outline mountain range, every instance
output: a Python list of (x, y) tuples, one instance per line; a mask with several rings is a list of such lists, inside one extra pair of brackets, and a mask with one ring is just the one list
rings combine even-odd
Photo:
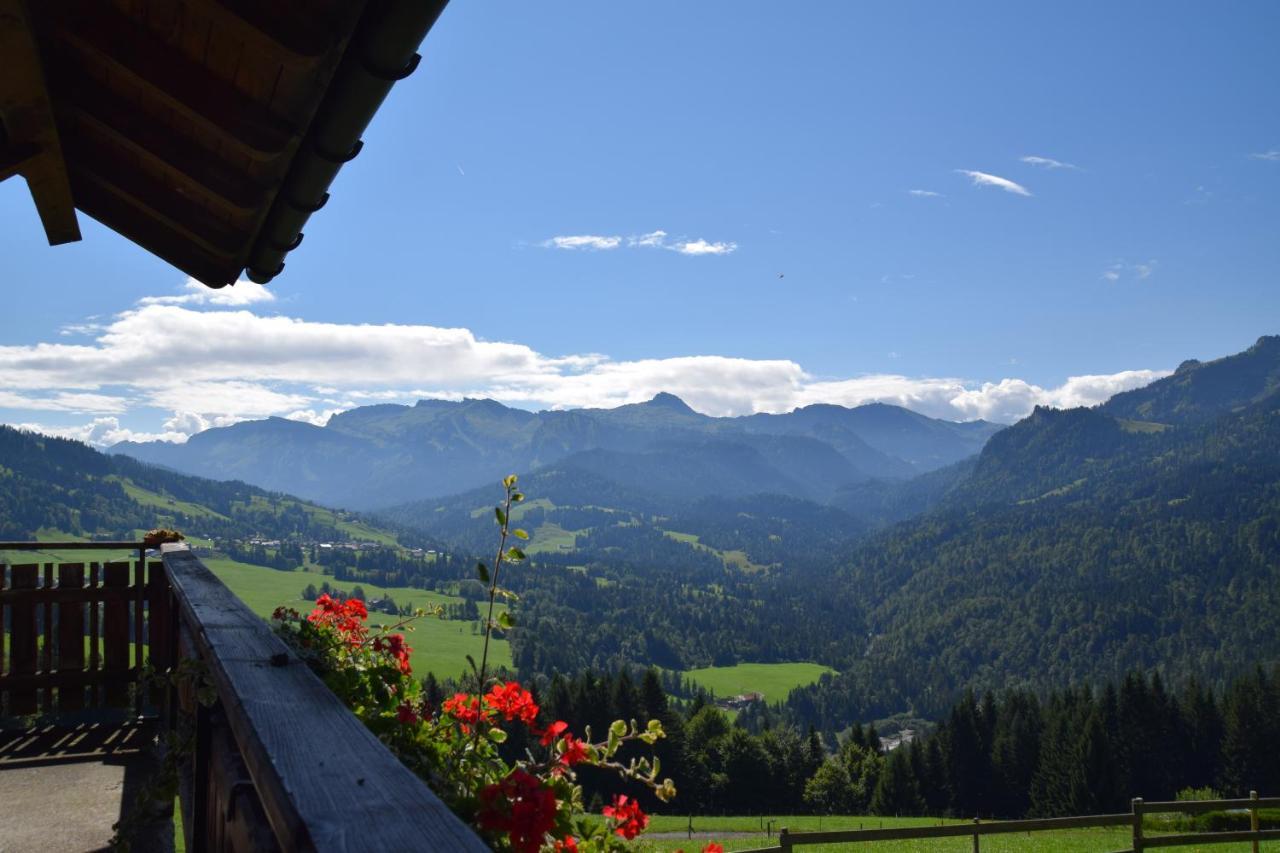
[(355, 408), (335, 415), (322, 427), (280, 418), (244, 422), (198, 433), (185, 443), (118, 443), (110, 451), (189, 474), (240, 480), (328, 505), (364, 510), (457, 493), (491, 482), (512, 471), (526, 472), (554, 465), (588, 471), (630, 471), (657, 496), (691, 500), (727, 489), (774, 493), (824, 502), (833, 499), (843, 487), (875, 480), (903, 480), (976, 454), (1001, 425), (980, 421), (958, 423), (930, 418), (897, 406), (874, 404), (850, 408), (816, 404), (787, 413), (717, 418), (697, 413), (677, 397), (663, 392), (647, 402), (606, 409), (528, 412), (485, 399), (421, 400), (415, 405), (379, 405)]

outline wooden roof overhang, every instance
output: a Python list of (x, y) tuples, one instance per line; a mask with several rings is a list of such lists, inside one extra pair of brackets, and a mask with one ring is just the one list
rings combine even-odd
[(0, 0), (0, 181), (20, 174), (26, 179), (51, 246), (80, 239), (76, 208), (212, 288), (232, 284), (243, 271), (254, 281), (265, 283), (284, 269), (284, 256), (300, 244), (305, 221), (329, 199), (327, 189), (341, 167), (361, 151), (360, 137), (394, 83), (417, 68), (417, 48), (448, 0)]

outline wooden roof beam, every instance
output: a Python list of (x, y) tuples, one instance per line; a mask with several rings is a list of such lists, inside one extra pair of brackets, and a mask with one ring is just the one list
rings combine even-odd
[(155, 95), (165, 104), (219, 135), (247, 155), (258, 160), (272, 159), (285, 153), (299, 135), (288, 122), (170, 44), (107, 4), (96, 2), (53, 3), (60, 39), (80, 53), (124, 75)]
[(62, 118), (89, 124), (96, 132), (138, 153), (158, 160), (200, 186), (212, 200), (233, 212), (248, 213), (262, 205), (268, 189), (256, 183), (216, 154), (204, 149), (138, 109), (136, 105), (90, 77), (82, 77), (74, 84), (60, 85), (59, 111)]
[(81, 240), (71, 188), (42, 68), (40, 55), (23, 0), (0, 0), (0, 57), (4, 57), (5, 73), (0, 75), (0, 127), (3, 131), (0, 152), (0, 180), (19, 174), (25, 177), (50, 245), (56, 245)]
[(140, 213), (133, 201), (120, 196), (107, 187), (90, 181), (82, 181), (77, 188), (77, 201), (82, 211), (158, 257), (210, 287), (219, 288), (235, 282), (242, 266), (239, 262), (210, 254), (192, 242), (187, 234), (176, 231), (162, 221)]

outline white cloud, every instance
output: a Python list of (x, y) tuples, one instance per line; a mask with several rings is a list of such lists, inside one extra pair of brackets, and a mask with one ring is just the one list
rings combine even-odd
[(1010, 180), (1002, 177), (978, 171), (961, 169), (957, 169), (955, 172), (968, 176), (975, 186), (992, 186), (1008, 192), (1024, 196), (1032, 196), (1031, 192), (1021, 185)]
[(547, 248), (551, 248), (571, 250), (579, 249), (594, 250), (609, 250), (617, 248), (622, 243), (622, 238), (618, 236), (578, 235), (571, 236), (556, 236), (544, 241), (542, 245)]
[(144, 297), (139, 304), (145, 305), (156, 304), (181, 304), (227, 306), (245, 306), (258, 303), (275, 301), (276, 296), (264, 286), (247, 280), (240, 280), (229, 286), (217, 289), (210, 288), (192, 278), (188, 278), (183, 287), (181, 295)]
[(330, 409), (319, 411), (312, 409), (305, 409), (292, 412), (285, 415), (288, 419), (307, 423), (321, 427), (325, 426), (330, 418), (334, 415), (340, 413), (344, 409)]
[(108, 447), (123, 441), (157, 441), (186, 442), (188, 435), (180, 433), (158, 432), (154, 433), (140, 432), (121, 427), (119, 420), (115, 417), (100, 417), (87, 424), (79, 426), (52, 426), (35, 423), (26, 423), (14, 424), (19, 429), (80, 441), (98, 447)]
[(705, 255), (725, 255), (733, 252), (738, 248), (735, 242), (709, 242), (703, 239), (678, 242), (670, 247), (681, 254), (698, 256)]
[[(680, 238), (672, 242), (667, 242), (668, 232), (660, 229), (643, 234), (625, 237), (625, 245), (629, 248), (660, 248), (686, 255), (723, 255), (731, 253), (737, 249), (737, 244), (732, 242), (711, 242), (701, 238), (694, 240)], [(600, 250), (611, 250), (623, 245), (624, 238), (617, 236), (580, 235), (576, 236), (556, 236), (544, 241), (540, 245), (545, 248)]]
[(1251, 158), (1266, 161), (1280, 161), (1280, 149), (1273, 149), (1263, 152), (1254, 153), (1250, 155)]
[(116, 414), (125, 412), (129, 407), (129, 399), (122, 397), (99, 394), (58, 391), (50, 393), (46, 396), (35, 396), (0, 390), (0, 408), (19, 409), (35, 411), (56, 411), (86, 414)]
[(917, 197), (923, 197), (932, 198), (943, 197), (943, 194), (938, 192), (921, 189), (911, 189), (907, 191), (909, 195)]
[(659, 229), (649, 233), (628, 238), (628, 245), (632, 247), (662, 247), (667, 236), (667, 232)]
[(1078, 166), (1051, 158), (1031, 155), (1020, 157), (1021, 162), (1050, 169), (1057, 169), (1080, 170)]
[(1158, 260), (1152, 259), (1145, 262), (1133, 263), (1128, 263), (1124, 261), (1118, 261), (1111, 264), (1102, 272), (1101, 277), (1109, 282), (1116, 282), (1126, 278), (1140, 281), (1148, 279), (1155, 271), (1158, 264)]
[[(94, 340), (85, 344), (49, 343), (0, 346), (0, 408), (100, 415), (80, 426), (27, 423), (31, 428), (105, 445), (130, 438), (178, 441), (205, 429), (272, 414), (321, 425), (337, 411), (373, 402), (410, 402), (419, 398), (491, 397), (509, 404), (540, 408), (606, 407), (646, 400), (662, 390), (677, 394), (697, 410), (715, 415), (779, 412), (818, 402), (852, 405), (873, 401), (896, 403), (938, 417), (1014, 420), (1036, 405), (1090, 404), (1164, 374), (1154, 371), (1128, 371), (1108, 376), (1073, 377), (1054, 389), (1038, 386), (1014, 377), (983, 384), (962, 379), (873, 375), (848, 378), (816, 377), (791, 360), (760, 360), (711, 355), (617, 361), (596, 353), (549, 356), (520, 343), (480, 340), (469, 330), (420, 325), (323, 323), (282, 316), (259, 316), (248, 310), (195, 310), (187, 306), (150, 302), (115, 316)], [(1116, 271), (1139, 278), (1143, 265), (1123, 265)], [(156, 431), (140, 431), (151, 417)]]

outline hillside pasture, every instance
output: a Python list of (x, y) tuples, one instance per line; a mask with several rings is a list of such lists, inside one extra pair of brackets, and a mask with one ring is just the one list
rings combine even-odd
[(743, 663), (731, 666), (708, 667), (686, 671), (682, 674), (721, 698), (726, 698), (752, 692), (762, 693), (768, 702), (783, 701), (792, 689), (815, 682), (825, 673), (836, 673), (833, 669), (816, 663), (797, 662), (793, 663)]
[[(368, 600), (388, 595), (400, 606), (423, 607), (461, 603), (463, 599), (422, 589), (403, 587), (385, 588), (374, 584), (341, 581), (309, 572), (288, 572), (226, 559), (212, 558), (202, 561), (256, 613), (267, 619), (277, 606), (293, 607), (305, 611), (312, 605), (301, 598), (301, 592), (310, 583), (319, 587), (325, 580), (334, 588), (348, 592), (357, 585), (362, 587)], [(483, 650), (483, 634), (473, 632), (472, 623), (427, 617), (413, 622), (414, 630), (407, 636), (413, 650), (410, 661), (415, 673), (421, 675), (432, 672), (440, 677), (457, 676), (468, 668), (465, 658), (470, 653), (478, 662)], [(496, 640), (490, 643), (490, 662), (499, 666), (511, 667), (510, 647), (506, 640)], [(394, 617), (381, 613), (370, 613), (370, 625), (392, 624)]]
[[(870, 816), (693, 816), (693, 839), (688, 838), (689, 817), (674, 815), (652, 815), (648, 830), (637, 846), (637, 850), (670, 853), (678, 850), (699, 851), (712, 840), (722, 845), (727, 853), (765, 848), (777, 845), (777, 831), (784, 826), (793, 832), (896, 828), (949, 825), (969, 821), (934, 818), (902, 818)], [(1099, 827), (1045, 832), (1000, 834), (980, 837), (980, 849), (985, 853), (1109, 853), (1131, 847), (1131, 830), (1126, 827)], [(969, 853), (974, 849), (971, 837), (811, 845), (802, 845), (792, 848), (798, 853), (849, 853), (854, 850), (870, 853)], [(1244, 853), (1252, 848), (1247, 842), (1183, 848), (1216, 853)], [(1279, 853), (1280, 842), (1262, 842), (1258, 848), (1265, 853)], [(766, 824), (771, 821), (772, 825), (767, 833)]]

